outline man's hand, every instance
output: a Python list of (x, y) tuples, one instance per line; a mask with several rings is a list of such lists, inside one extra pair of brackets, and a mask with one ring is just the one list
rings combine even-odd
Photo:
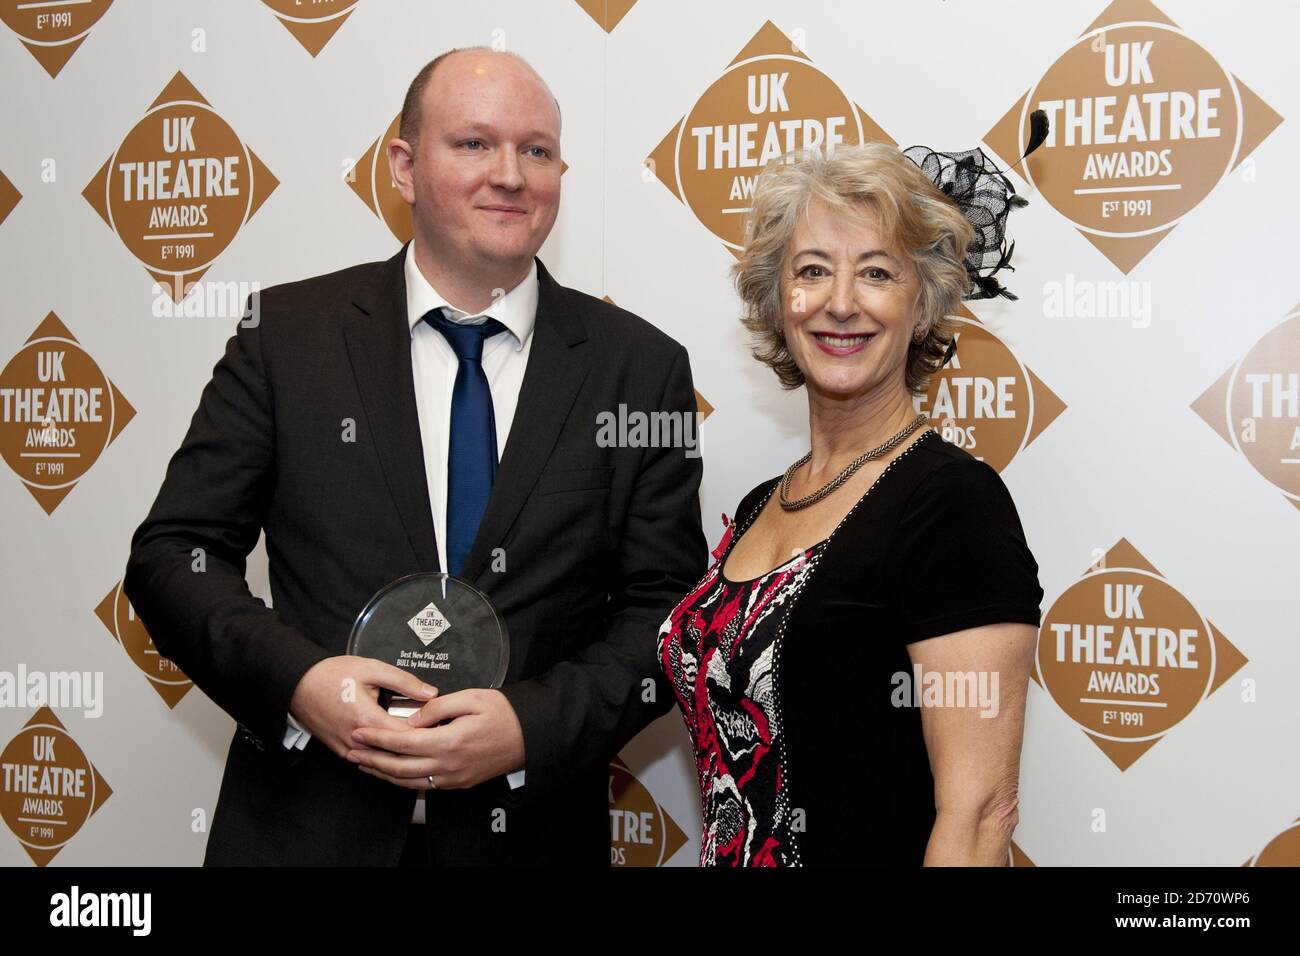
[(464, 789), (523, 768), (525, 752), (521, 724), (505, 696), (498, 690), (468, 689), (430, 700), (400, 728), (373, 725), (360, 728), (353, 733), (354, 749), (345, 756), (363, 771), (408, 789), (430, 789), (429, 778), (432, 774), (437, 789)]
[(382, 728), (394, 732), (409, 733), (407, 722), (389, 714), (377, 704), (381, 688), (392, 690), (418, 701), (432, 701), (438, 691), (406, 671), (373, 659), (354, 656), (334, 656), (321, 661), (309, 669), (298, 684), (291, 701), (290, 712), (312, 735), (341, 758), (359, 746), (350, 738), (357, 728)]

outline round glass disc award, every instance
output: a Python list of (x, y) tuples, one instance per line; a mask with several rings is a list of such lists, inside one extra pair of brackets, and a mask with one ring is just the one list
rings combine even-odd
[[(509, 656), (509, 640), (505, 624), (484, 593), (458, 578), (439, 572), (415, 574), (401, 578), (379, 590), (362, 610), (353, 626), (347, 645), (347, 654), (377, 659), (406, 671), (438, 689), (439, 696), (470, 688), (497, 688), (504, 682)], [(404, 717), (419, 709), (420, 703), (384, 690), (379, 702), (395, 716)]]

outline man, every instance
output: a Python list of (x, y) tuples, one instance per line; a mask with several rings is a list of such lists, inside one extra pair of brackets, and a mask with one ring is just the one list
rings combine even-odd
[[(597, 442), (597, 416), (620, 408), (694, 414), (695, 402), (687, 355), (680, 345), (632, 314), (556, 283), (535, 256), (555, 221), (560, 193), (560, 109), (542, 79), (514, 55), (469, 48), (436, 58), (413, 81), (388, 155), (393, 180), (412, 209), (413, 241), (392, 259), (265, 290), (257, 322), (242, 322), (217, 366), (150, 513), (135, 535), (124, 589), (158, 647), (236, 720), (205, 863), (416, 865), (435, 864), (608, 864), (607, 760), (641, 728), (673, 705), (655, 662), (656, 629), (676, 601), (703, 574), (705, 550), (698, 510), (699, 458), (680, 447), (608, 448)], [(506, 622), (512, 649), (504, 687), (441, 695), (404, 670), (344, 654), (353, 620), (375, 591), (409, 573), (446, 569), (486, 593)], [(274, 610), (250, 595), (244, 579), (245, 558), (265, 528)], [(382, 688), (427, 702), (408, 722), (387, 714), (376, 702)], [(419, 791), (426, 792), (427, 835), (413, 821)]]

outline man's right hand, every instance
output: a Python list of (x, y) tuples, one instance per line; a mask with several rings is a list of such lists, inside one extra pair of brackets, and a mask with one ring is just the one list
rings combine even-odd
[(321, 661), (310, 668), (296, 687), (290, 705), (291, 715), (335, 755), (343, 757), (351, 750), (364, 749), (351, 740), (352, 733), (361, 726), (403, 731), (411, 729), (406, 720), (393, 717), (377, 704), (380, 690), (387, 689), (419, 701), (427, 701), (436, 696), (437, 690), (409, 672), (373, 659), (355, 656), (334, 656)]

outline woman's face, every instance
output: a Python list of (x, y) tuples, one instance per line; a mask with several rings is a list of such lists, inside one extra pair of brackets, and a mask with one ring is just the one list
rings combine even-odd
[(841, 400), (899, 389), (905, 391), (905, 369), (909, 344), (917, 324), (920, 286), (913, 266), (895, 244), (880, 231), (875, 213), (868, 207), (849, 213), (815, 202), (795, 228), (785, 261), (782, 282), (785, 337), (788, 350), (805, 377), (808, 390)]

